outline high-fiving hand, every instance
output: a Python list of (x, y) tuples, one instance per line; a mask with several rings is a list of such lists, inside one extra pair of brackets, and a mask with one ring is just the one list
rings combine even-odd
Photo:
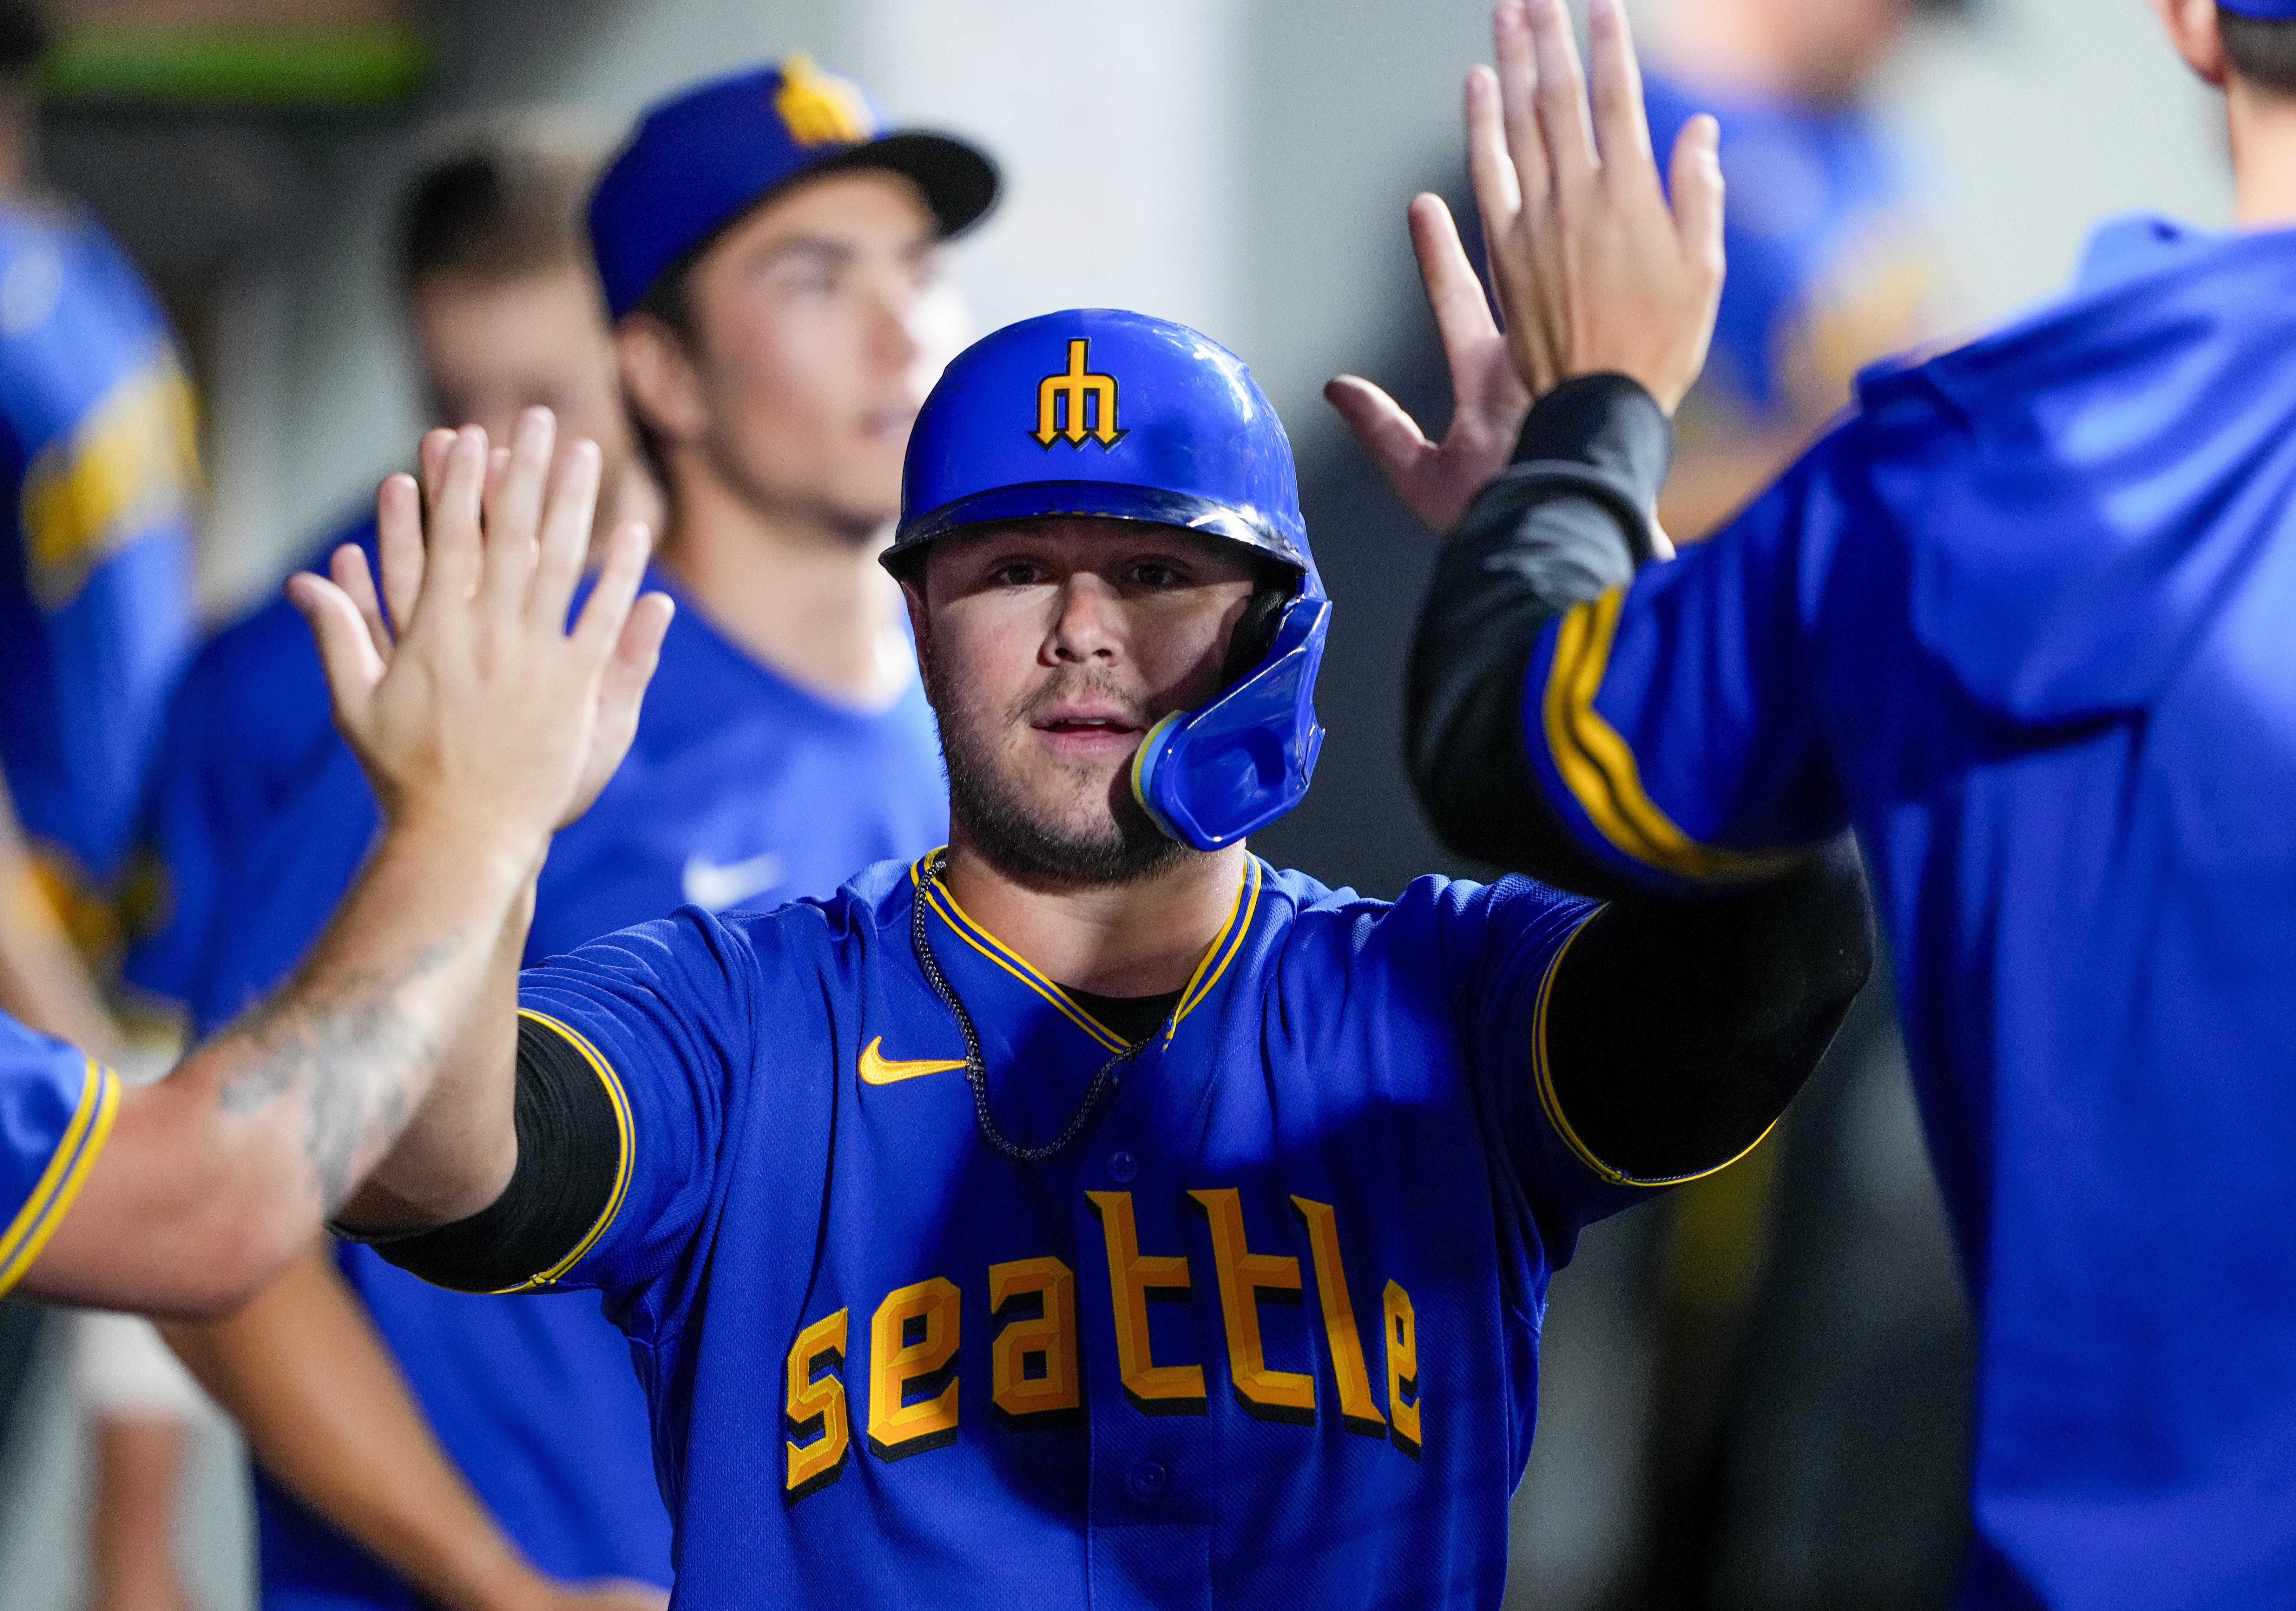
[(627, 751), (673, 609), (666, 594), (637, 595), (650, 543), (645, 527), (632, 523), (611, 534), (594, 586), (570, 631), (566, 617), (586, 559), (601, 470), (596, 445), (579, 440), (554, 457), (555, 423), (547, 409), (522, 414), (511, 446), (491, 451), (482, 429), (434, 430), (422, 443), (422, 487), (403, 473), (384, 481), (377, 496), (381, 593), (361, 552), (348, 544), (332, 557), (332, 581), (308, 574), (291, 578), (289, 593), (314, 626), (340, 728), (360, 758), (389, 821), (540, 852), (550, 833), (586, 809)]
[(1617, 0), (1590, 0), (1591, 97), (1563, 0), (1502, 0), (1493, 13), (1496, 69), (1473, 67), (1464, 86), (1468, 157), (1496, 297), (1507, 327), (1501, 336), (1442, 200), (1424, 194), (1412, 203), (1412, 237), (1450, 365), (1456, 413), (1441, 445), (1430, 444), (1398, 405), (1369, 381), (1342, 376), (1326, 392), (1412, 512), (1439, 535), (1448, 535), (1475, 495), (1504, 470), (1530, 401), (1574, 376), (1618, 372), (1638, 380), (1671, 413), (1703, 367), (1721, 290), (1723, 192), (1717, 126), (1710, 117), (1693, 118), (1671, 153), (1671, 204), (1657, 176), (1632, 39)]

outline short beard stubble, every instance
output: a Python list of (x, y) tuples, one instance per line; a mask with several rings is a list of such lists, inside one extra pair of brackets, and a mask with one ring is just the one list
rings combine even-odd
[[(952, 819), (962, 825), (971, 843), (999, 871), (1024, 886), (1061, 891), (1137, 883), (1177, 864), (1194, 852), (1163, 833), (1131, 794), (1125, 772), (1119, 772), (1111, 789), (1111, 821), (1091, 830), (1069, 830), (1046, 820), (997, 768), (991, 743), (964, 715), (962, 699), (936, 668), (928, 666), (925, 681), (937, 716), (949, 789)], [(1007, 725), (1027, 724), (1044, 705), (1070, 691), (1072, 683), (1058, 680), (1041, 688), (1004, 713)]]

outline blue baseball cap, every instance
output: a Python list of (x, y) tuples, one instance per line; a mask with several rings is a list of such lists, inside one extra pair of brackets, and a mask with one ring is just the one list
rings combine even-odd
[(618, 320), (636, 307), (662, 273), (702, 248), (728, 225), (796, 180), (840, 169), (883, 168), (902, 174), (915, 184), (947, 237), (972, 225), (989, 210), (998, 193), (998, 172), (986, 154), (962, 140), (922, 131), (883, 131), (879, 114), (854, 83), (819, 69), (808, 55), (791, 54), (772, 67), (750, 70), (691, 88), (649, 107), (600, 180), (588, 208), (591, 239), (611, 316)]

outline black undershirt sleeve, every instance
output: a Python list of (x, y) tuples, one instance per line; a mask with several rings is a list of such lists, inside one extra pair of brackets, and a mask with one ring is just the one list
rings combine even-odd
[(1415, 636), (1406, 696), (1406, 757), (1417, 793), (1440, 837), (1455, 850), (1480, 861), (1533, 872), (1566, 888), (1608, 896), (1634, 887), (1582, 848), (1537, 787), (1526, 749), (1521, 692), (1533, 647), (1548, 620), (1630, 578), (1653, 551), (1649, 515), (1671, 457), (1671, 425), (1647, 390), (1621, 375), (1597, 375), (1568, 381), (1541, 400), (1526, 421), (1510, 470), (1480, 495), (1440, 557)]
[(530, 1018), (520, 1018), (515, 1115), (519, 1157), (512, 1179), (495, 1203), (471, 1218), (412, 1236), (373, 1239), (381, 1257), (437, 1286), (467, 1292), (498, 1292), (522, 1286), (566, 1258), (589, 1233), (610, 1201), (622, 1166), (622, 1133), (614, 1106), (598, 1074), (567, 1039)]
[(1759, 885), (1665, 896), (1628, 880), (1586, 849), (1548, 801), (1530, 766), (1524, 683), (1538, 637), (1554, 617), (1629, 579), (1653, 555), (1652, 509), (1672, 456), (1671, 424), (1648, 391), (1624, 375), (1595, 375), (1570, 380), (1541, 400), (1526, 421), (1511, 469), (1479, 497), (1442, 555), (1416, 633), (1407, 691), (1407, 758), (1418, 796), (1444, 840), (1459, 852), (1610, 903), (1579, 935), (1562, 964), (1548, 1011), (1546, 1059), (1557, 1101), (1578, 1138), (1611, 1168), (1639, 1182), (1677, 1179), (1714, 1167), (1743, 1151), (1781, 1115), (1830, 1043), (1872, 968), (1871, 907), (1854, 845), (1846, 838), (1786, 876)]
[(1624, 897), (1605, 906), (1584, 927), (1560, 965), (1546, 1017), (1546, 1059), (1556, 1102), (1578, 1138), (1603, 1162), (1636, 1182), (1672, 1181), (1715, 1168), (1743, 1152), (1784, 1113), (1830, 1044), (1872, 969), (1874, 937), (1866, 887), (1854, 842), (1845, 836), (1792, 872), (1767, 883), (1703, 898)]

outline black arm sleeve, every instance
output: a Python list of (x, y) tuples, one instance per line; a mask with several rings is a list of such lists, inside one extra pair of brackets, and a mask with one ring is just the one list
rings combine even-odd
[(603, 1214), (621, 1170), (621, 1131), (612, 1102), (599, 1076), (570, 1043), (546, 1026), (523, 1016), (520, 1020), (514, 1116), (519, 1156), (512, 1181), (494, 1204), (472, 1217), (430, 1231), (376, 1241), (376, 1250), (384, 1259), (439, 1287), (471, 1292), (497, 1292), (521, 1287), (567, 1258)]
[(1874, 935), (1868, 895), (1854, 843), (1845, 837), (1790, 874), (1751, 888), (1703, 899), (1624, 898), (1603, 908), (1575, 939), (1556, 976), (1546, 1026), (1546, 1062), (1557, 1104), (1574, 1133), (1597, 1158), (1635, 1181), (1677, 1180), (1717, 1167), (1749, 1148), (1784, 1111), (1830, 1044), (1873, 966)]
[(1539, 402), (1526, 421), (1511, 470), (1480, 495), (1440, 558), (1416, 633), (1406, 696), (1407, 761), (1420, 799), (1446, 843), (1463, 855), (1538, 875), (1563, 887), (1609, 896), (1634, 888), (1581, 847), (1546, 800), (1530, 771), (1522, 708), (1523, 683), (1535, 642), (1546, 622), (1628, 579), (1653, 552), (1650, 510), (1667, 472), (1672, 448), (1671, 425), (1649, 392), (1624, 375), (1597, 375), (1568, 381)]
[(1783, 1113), (1833, 1039), (1873, 966), (1873, 918), (1854, 844), (1845, 838), (1791, 873), (1766, 884), (1668, 898), (1628, 881), (1583, 848), (1536, 781), (1528, 748), (1525, 679), (1536, 640), (1554, 617), (1627, 580), (1653, 554), (1650, 514), (1671, 458), (1671, 425), (1647, 390), (1622, 375), (1575, 379), (1542, 399), (1526, 421), (1511, 470), (1480, 496), (1439, 561), (1415, 638), (1407, 698), (1408, 762), (1420, 798), (1444, 839), (1459, 852), (1612, 902), (1583, 929), (1562, 964), (1549, 1011), (1546, 1054), (1556, 1101), (1573, 1132), (1595, 1157), (1632, 1180), (1660, 1182), (1698, 1173), (1735, 1157)]

